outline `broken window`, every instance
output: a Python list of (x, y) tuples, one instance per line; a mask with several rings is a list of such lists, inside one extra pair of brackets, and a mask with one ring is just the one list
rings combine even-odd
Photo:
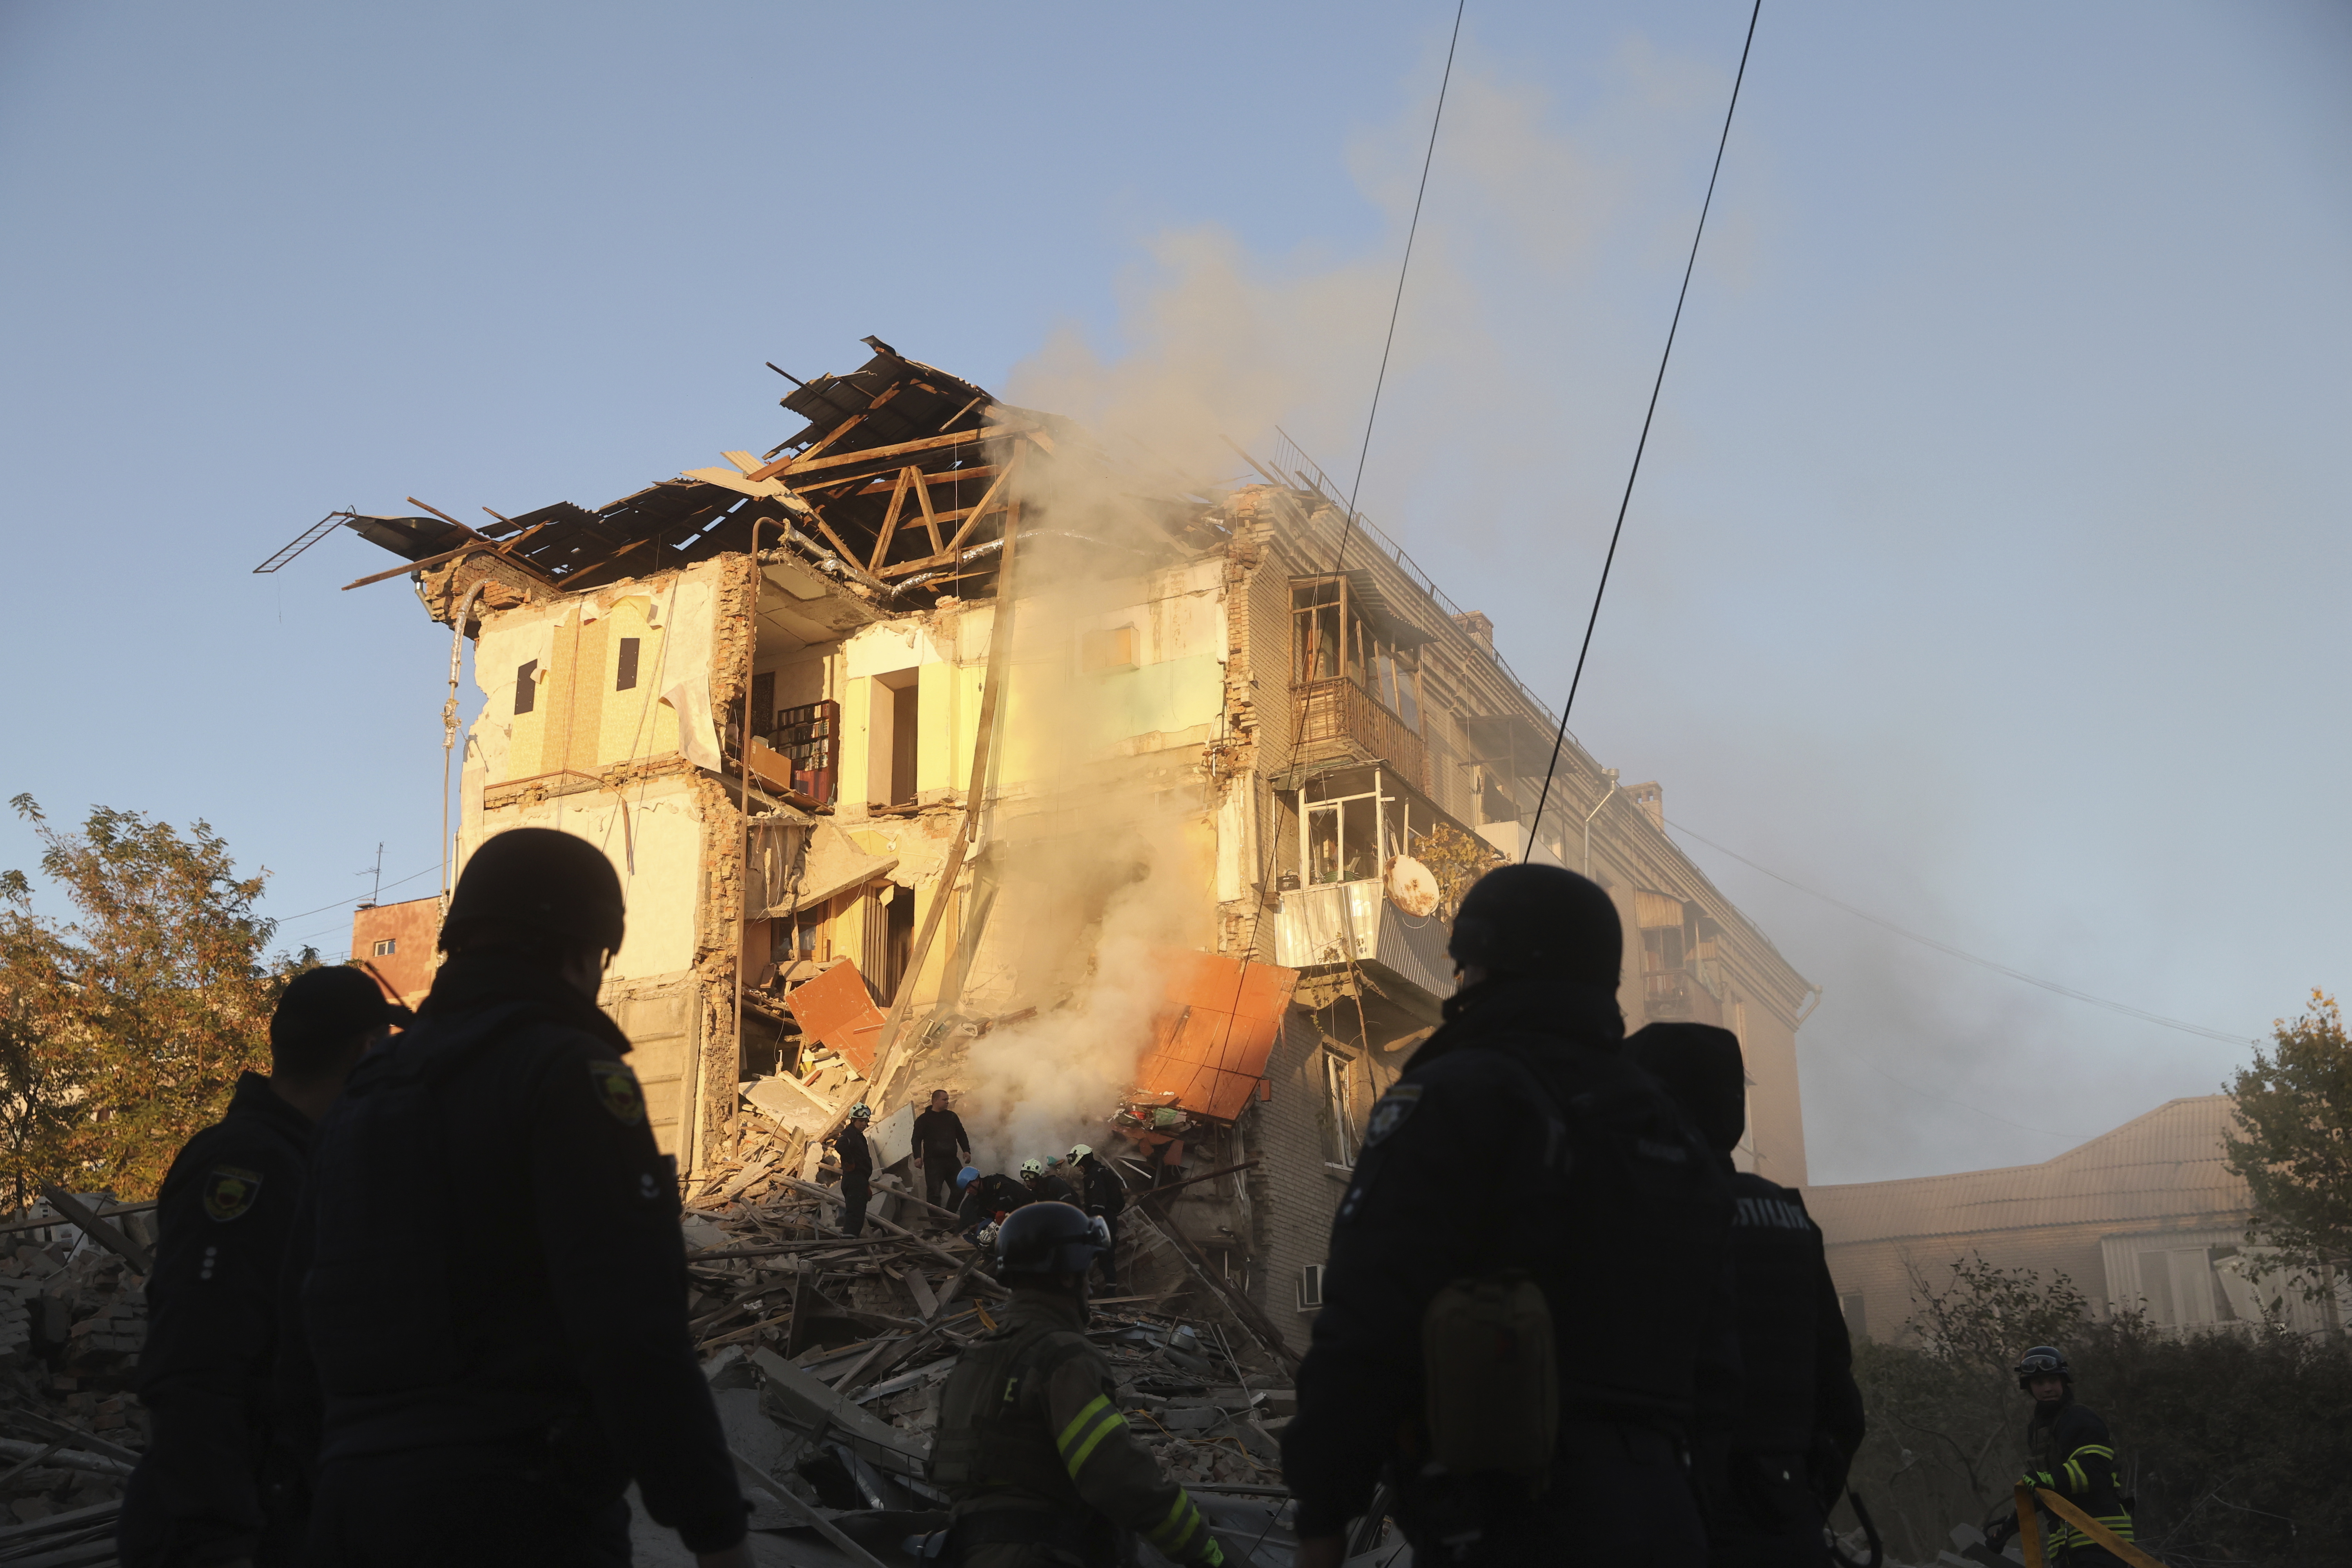
[(1307, 782), (1300, 791), (1306, 822), (1304, 881), (1308, 886), (1381, 878), (1397, 856), (1419, 854), (1422, 843), (1439, 824), (1439, 814), (1423, 801), (1404, 793), (1392, 773), (1381, 768), (1346, 769)]
[(1292, 596), (1294, 615), (1294, 680), (1300, 683), (1336, 678), (1341, 670), (1341, 580), (1336, 577), (1293, 584)]
[(514, 693), (513, 712), (518, 715), (532, 712), (535, 706), (536, 679), (538, 660), (524, 661), (518, 668)]
[(1374, 643), (1379, 699), (1415, 733), (1420, 732), (1420, 711), (1417, 662), (1410, 652), (1383, 643)]
[(1293, 683), (1305, 684), (1344, 677), (1371, 695), (1417, 735), (1420, 731), (1421, 695), (1418, 654), (1374, 627), (1345, 577), (1330, 577), (1293, 582), (1292, 590), (1294, 633)]
[(1323, 1078), (1325, 1154), (1327, 1163), (1352, 1169), (1357, 1145), (1353, 1103), (1356, 1065), (1350, 1058), (1328, 1049), (1318, 1053)]
[(636, 637), (619, 638), (615, 684), (614, 690), (633, 690), (637, 683), (641, 639)]

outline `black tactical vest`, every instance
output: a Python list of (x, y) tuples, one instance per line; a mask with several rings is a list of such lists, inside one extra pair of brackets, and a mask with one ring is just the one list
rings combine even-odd
[(1724, 1289), (1731, 1207), (1726, 1179), (1662, 1091), (1617, 1053), (1579, 1046), (1507, 1039), (1478, 1047), (1528, 1085), (1529, 1100), (1546, 1112), (1545, 1180), (1539, 1190), (1518, 1194), (1511, 1254), (1494, 1263), (1525, 1269), (1544, 1290), (1553, 1321), (1562, 1415), (1684, 1422), (1690, 1415), (1703, 1356), (1719, 1348), (1727, 1368), (1736, 1357)]
[(479, 1198), (467, 1194), (445, 1148), (436, 1097), (448, 1079), (486, 1048), (508, 1039), (537, 1008), (526, 1003), (483, 1010), (451, 1030), (425, 1026), (354, 1072), (320, 1139), (311, 1183), (314, 1207), (313, 1259), (299, 1290), (304, 1321), (322, 1390), (330, 1398), (366, 1398), (451, 1384), (466, 1370), (446, 1237), (452, 1218)]
[(1091, 1347), (1073, 1331), (1050, 1323), (1034, 1322), (1021, 1326), (1006, 1325), (979, 1337), (964, 1349), (941, 1394), (939, 1422), (929, 1466), (929, 1479), (961, 1501), (1008, 1489), (1072, 1513), (1088, 1510), (1063, 1465), (1043, 1399), (1045, 1384), (1054, 1372), (1073, 1357), (1089, 1355)]

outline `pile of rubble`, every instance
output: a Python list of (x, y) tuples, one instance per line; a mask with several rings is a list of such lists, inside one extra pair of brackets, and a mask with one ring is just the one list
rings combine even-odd
[(134, 1254), (135, 1262), (101, 1245), (45, 1205), (0, 1233), (0, 1562), (66, 1565), (107, 1563), (122, 1486), (146, 1440), (146, 1415), (129, 1389), (146, 1332), (145, 1266), (153, 1234), (147, 1206), (106, 1205), (110, 1240)]
[[(1008, 1292), (991, 1277), (986, 1251), (956, 1232), (953, 1215), (923, 1202), (898, 1173), (878, 1176), (864, 1236), (844, 1237), (838, 1176), (821, 1143), (758, 1116), (740, 1118), (727, 1153), (712, 1162), (686, 1200), (690, 1328), (754, 1506), (753, 1529), (772, 1532), (763, 1562), (904, 1563), (904, 1542), (946, 1525), (945, 1498), (924, 1479), (941, 1389), (961, 1346), (992, 1326)], [(146, 1416), (129, 1389), (145, 1335), (145, 1275), (152, 1215), (90, 1196), (106, 1220), (87, 1232), (45, 1207), (0, 1238), (0, 1563), (106, 1563), (123, 1482), (146, 1441)], [(1288, 1371), (1144, 1206), (1124, 1224), (1118, 1274), (1133, 1290), (1097, 1300), (1089, 1334), (1114, 1367), (1127, 1419), (1223, 1532), (1237, 1532), (1268, 1568), (1289, 1561), (1276, 1436), (1295, 1407)]]
[[(840, 1235), (841, 1198), (818, 1146), (746, 1117), (732, 1152), (713, 1163), (701, 1192), (687, 1200), (693, 1331), (755, 1510), (753, 1529), (820, 1537), (846, 1561), (901, 1562), (907, 1541), (946, 1525), (945, 1498), (923, 1479), (942, 1389), (961, 1346), (993, 1325), (1007, 1292), (989, 1274), (983, 1251), (954, 1231), (952, 1215), (924, 1202), (892, 1173), (878, 1176), (864, 1237)], [(1118, 1277), (1153, 1285), (1096, 1300), (1088, 1334), (1113, 1365), (1127, 1419), (1223, 1532), (1237, 1531), (1267, 1568), (1289, 1561), (1277, 1435), (1295, 1407), (1290, 1377), (1282, 1359), (1256, 1342), (1148, 1214), (1137, 1212), (1123, 1228)], [(1197, 1318), (1171, 1310), (1188, 1301), (1208, 1309)]]

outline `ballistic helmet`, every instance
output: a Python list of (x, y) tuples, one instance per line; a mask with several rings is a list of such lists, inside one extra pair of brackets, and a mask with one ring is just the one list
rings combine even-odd
[(526, 826), (509, 829), (488, 837), (471, 856), (457, 880), (441, 931), (439, 946), (452, 952), (475, 942), (550, 941), (565, 949), (597, 948), (609, 952), (620, 949), (625, 929), (623, 892), (618, 876), (605, 855), (584, 838), (549, 828)]
[(311, 969), (293, 977), (281, 994), (268, 1025), (273, 1070), (297, 1079), (350, 1062), (339, 1060), (355, 1037), (369, 1034), (405, 1016), (405, 1010), (387, 1001), (378, 983), (355, 966), (335, 965)]
[(1529, 863), (1504, 866), (1484, 875), (1465, 896), (1454, 921), (1447, 950), (1458, 967), (1478, 966), (1492, 972), (1575, 982), (1614, 991), (1620, 981), (1623, 928), (1609, 893), (1589, 879), (1559, 867)]
[(1739, 1042), (1731, 1031), (1712, 1026), (1684, 1022), (1661, 1022), (1649, 1024), (1625, 1039), (1625, 1054), (1634, 1063), (1658, 1079), (1703, 1139), (1718, 1152), (1730, 1153), (1746, 1131), (1746, 1077)]
[(2056, 1374), (2070, 1386), (2072, 1382), (2071, 1366), (2062, 1351), (2053, 1346), (2037, 1346), (2028, 1351), (2013, 1369), (2017, 1375), (2020, 1388), (2026, 1389), (2033, 1378)]
[(1064, 1202), (1031, 1203), (1007, 1215), (999, 1227), (995, 1244), (999, 1276), (1087, 1274), (1097, 1259), (1111, 1250), (1106, 1222)]

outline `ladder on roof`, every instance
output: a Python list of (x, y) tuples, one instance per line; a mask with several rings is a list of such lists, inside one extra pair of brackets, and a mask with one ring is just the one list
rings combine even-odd
[(349, 510), (338, 510), (331, 512), (253, 569), (254, 574), (273, 574), (343, 522), (353, 520), (357, 514)]

